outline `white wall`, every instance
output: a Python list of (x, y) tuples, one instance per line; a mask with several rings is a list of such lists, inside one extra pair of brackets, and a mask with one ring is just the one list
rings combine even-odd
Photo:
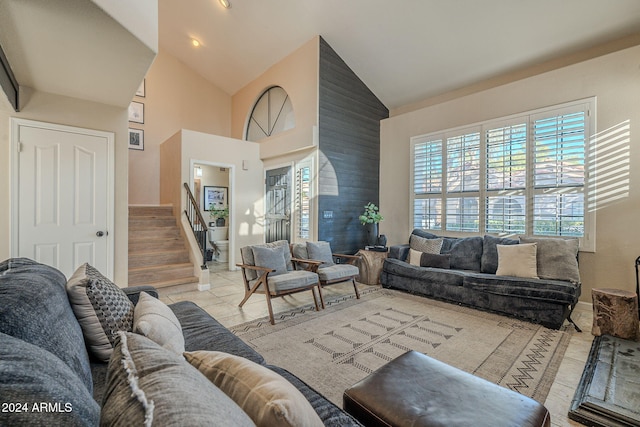
[(144, 130), (144, 151), (131, 150), (129, 164), (129, 204), (158, 204), (160, 200), (160, 145), (181, 129), (189, 129), (224, 136), (230, 136), (231, 116), (231, 97), (196, 73), (170, 54), (161, 50), (146, 76), (146, 94), (144, 98), (137, 97), (133, 99), (144, 104), (145, 113), (144, 124), (130, 123), (130, 127)]
[(180, 138), (181, 150), (181, 182), (163, 182), (161, 190), (162, 196), (161, 200), (169, 200), (164, 198), (165, 194), (169, 197), (172, 191), (175, 195), (177, 185), (180, 187), (181, 200), (180, 211), (184, 211), (186, 204), (186, 197), (182, 188), (182, 183), (193, 184), (193, 163), (206, 162), (229, 165), (230, 169), (229, 173), (230, 185), (230, 227), (229, 231), (230, 243), (229, 252), (233, 264), (241, 262), (240, 248), (247, 245), (259, 244), (264, 242), (264, 167), (260, 157), (259, 144), (240, 140), (188, 130), (182, 130), (179, 134), (171, 138), (165, 144), (176, 144), (176, 137)]
[(629, 182), (622, 198), (597, 205), (596, 253), (580, 253), (580, 269), (583, 286), (581, 301), (591, 301), (591, 288), (610, 287), (635, 291), (634, 259), (640, 255), (640, 141), (640, 46), (633, 47), (525, 79), (392, 117), (381, 122), (381, 146), (380, 207), (385, 219), (381, 224), (380, 232), (386, 235), (390, 244), (406, 243), (412, 228), (410, 221), (410, 150), (409, 139), (414, 136), (593, 96), (597, 97), (596, 131), (601, 132), (626, 122), (630, 123), (631, 133), (625, 156), (630, 163)]

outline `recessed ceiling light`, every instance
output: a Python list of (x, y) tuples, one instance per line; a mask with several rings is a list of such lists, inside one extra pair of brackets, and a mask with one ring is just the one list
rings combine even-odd
[(231, 7), (229, 0), (219, 0), (220, 4), (225, 8), (227, 8), (227, 9)]
[(191, 40), (191, 44), (195, 47), (199, 47), (201, 44), (197, 39), (193, 38)]

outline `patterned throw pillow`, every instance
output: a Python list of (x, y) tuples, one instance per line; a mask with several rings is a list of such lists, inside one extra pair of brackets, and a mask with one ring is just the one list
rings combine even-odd
[(443, 244), (444, 238), (431, 239), (423, 238), (415, 235), (411, 235), (410, 240), (410, 248), (423, 253), (439, 254), (441, 250)]
[(79, 267), (66, 284), (67, 293), (75, 315), (82, 329), (88, 349), (98, 360), (107, 362), (110, 358), (118, 331), (132, 331), (134, 314), (134, 305), (120, 288), (87, 263)]

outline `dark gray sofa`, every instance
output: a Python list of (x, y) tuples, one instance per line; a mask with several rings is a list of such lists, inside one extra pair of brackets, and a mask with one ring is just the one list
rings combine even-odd
[[(106, 382), (107, 364), (90, 360), (81, 329), (76, 319), (65, 290), (66, 277), (56, 269), (22, 258), (5, 260), (0, 265), (0, 426), (97, 426), (100, 421), (100, 410)], [(194, 303), (184, 301), (169, 306), (181, 323), (187, 351), (202, 350), (217, 350), (240, 356), (266, 366), (289, 380), (309, 401), (325, 425), (330, 426), (360, 425), (357, 421), (292, 374), (279, 367), (267, 365), (260, 355)], [(157, 293), (152, 287), (123, 288), (135, 305), (142, 290), (157, 297)], [(162, 420), (158, 419), (153, 425), (163, 425)], [(188, 415), (182, 425), (189, 425)]]
[[(392, 246), (384, 263), (380, 281), (384, 287), (397, 289), (424, 296), (457, 303), (475, 308), (512, 316), (543, 325), (550, 328), (559, 329), (567, 319), (572, 322), (570, 315), (577, 302), (581, 292), (581, 284), (563, 280), (536, 279), (496, 275), (497, 261), (496, 244), (518, 244), (517, 240), (486, 236), (482, 237), (457, 238), (444, 237), (441, 253), (450, 256), (450, 269), (416, 266), (406, 262), (410, 247), (408, 244)], [(433, 239), (442, 237), (416, 228), (411, 234), (422, 238)]]

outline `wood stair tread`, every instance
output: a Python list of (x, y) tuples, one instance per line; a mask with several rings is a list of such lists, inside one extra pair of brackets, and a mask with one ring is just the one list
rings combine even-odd
[(190, 263), (180, 263), (176, 264), (167, 264), (150, 266), (146, 266), (131, 268), (128, 270), (131, 272), (149, 271), (154, 270), (165, 270), (169, 269), (171, 270), (181, 268), (191, 268), (194, 266)]

